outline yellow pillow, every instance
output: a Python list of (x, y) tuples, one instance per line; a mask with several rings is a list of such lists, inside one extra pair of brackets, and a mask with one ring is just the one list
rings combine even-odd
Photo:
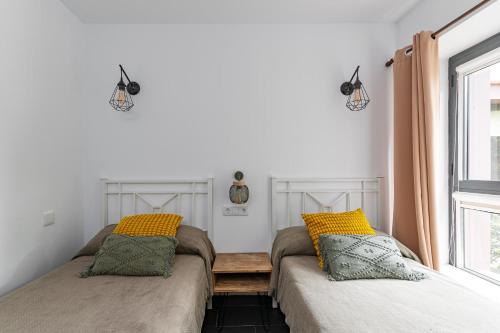
[(142, 214), (138, 215), (127, 216), (122, 219), (112, 232), (115, 234), (123, 234), (131, 236), (176, 236), (177, 230), (183, 218), (182, 216), (174, 214)]
[(321, 269), (323, 269), (323, 259), (320, 254), (319, 245), (319, 236), (322, 234), (364, 234), (375, 235), (375, 231), (371, 227), (365, 215), (361, 209), (356, 209), (358, 210), (337, 213), (333, 212), (325, 213), (304, 213), (302, 216), (314, 245)]

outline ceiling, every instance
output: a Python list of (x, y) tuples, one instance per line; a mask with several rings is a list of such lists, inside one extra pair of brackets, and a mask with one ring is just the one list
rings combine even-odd
[(225, 23), (232, 24), (273, 23), (312, 23), (371, 22), (395, 22), (413, 7), (419, 0), (59, 0), (84, 23), (137, 24), (169, 24)]

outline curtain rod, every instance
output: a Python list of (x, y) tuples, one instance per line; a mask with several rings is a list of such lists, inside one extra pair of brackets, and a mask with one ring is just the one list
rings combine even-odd
[[(461, 22), (464, 18), (466, 18), (480, 9), (491, 2), (497, 1), (495, 0), (484, 0), (479, 3), (448, 23), (436, 31), (431, 35), (434, 39), (439, 36), (446, 32), (457, 24)], [(390, 67), (394, 62), (393, 58), (392, 58), (385, 63), (385, 67)], [(412, 46), (410, 45), (406, 47), (408, 52), (412, 51)]]

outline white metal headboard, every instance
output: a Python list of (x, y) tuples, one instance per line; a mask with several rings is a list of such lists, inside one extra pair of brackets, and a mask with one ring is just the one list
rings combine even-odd
[(372, 227), (380, 229), (381, 225), (381, 207), (380, 190), (382, 177), (374, 178), (285, 178), (271, 177), (271, 228), (273, 238), (278, 230), (295, 225), (303, 225), (300, 213), (346, 211), (361, 208), (365, 212)]
[(158, 213), (169, 212), (179, 214), (184, 217), (182, 224), (191, 225), (207, 231), (209, 238), (213, 240), (213, 178), (199, 178), (195, 179), (161, 180), (140, 181), (136, 180), (119, 180), (101, 179), (103, 196), (102, 217), (104, 225), (116, 223), (124, 216), (145, 213)]

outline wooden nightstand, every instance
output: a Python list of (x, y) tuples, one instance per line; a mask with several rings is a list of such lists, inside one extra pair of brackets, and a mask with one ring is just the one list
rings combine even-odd
[[(270, 278), (272, 267), (269, 255), (266, 253), (218, 253), (215, 260), (212, 270), (214, 287), (214, 293), (226, 296), (233, 294), (255, 293), (266, 296), (269, 290)], [(223, 325), (225, 311), (223, 302), (221, 306), (217, 311), (216, 328), (221, 331)], [(265, 319), (263, 313), (264, 309), (262, 309), (264, 302), (261, 302), (261, 315), (266, 331), (269, 326), (269, 318)]]
[(212, 270), (214, 287), (214, 292), (219, 293), (267, 293), (269, 289), (270, 276), (272, 267), (268, 253), (219, 253), (216, 257)]

